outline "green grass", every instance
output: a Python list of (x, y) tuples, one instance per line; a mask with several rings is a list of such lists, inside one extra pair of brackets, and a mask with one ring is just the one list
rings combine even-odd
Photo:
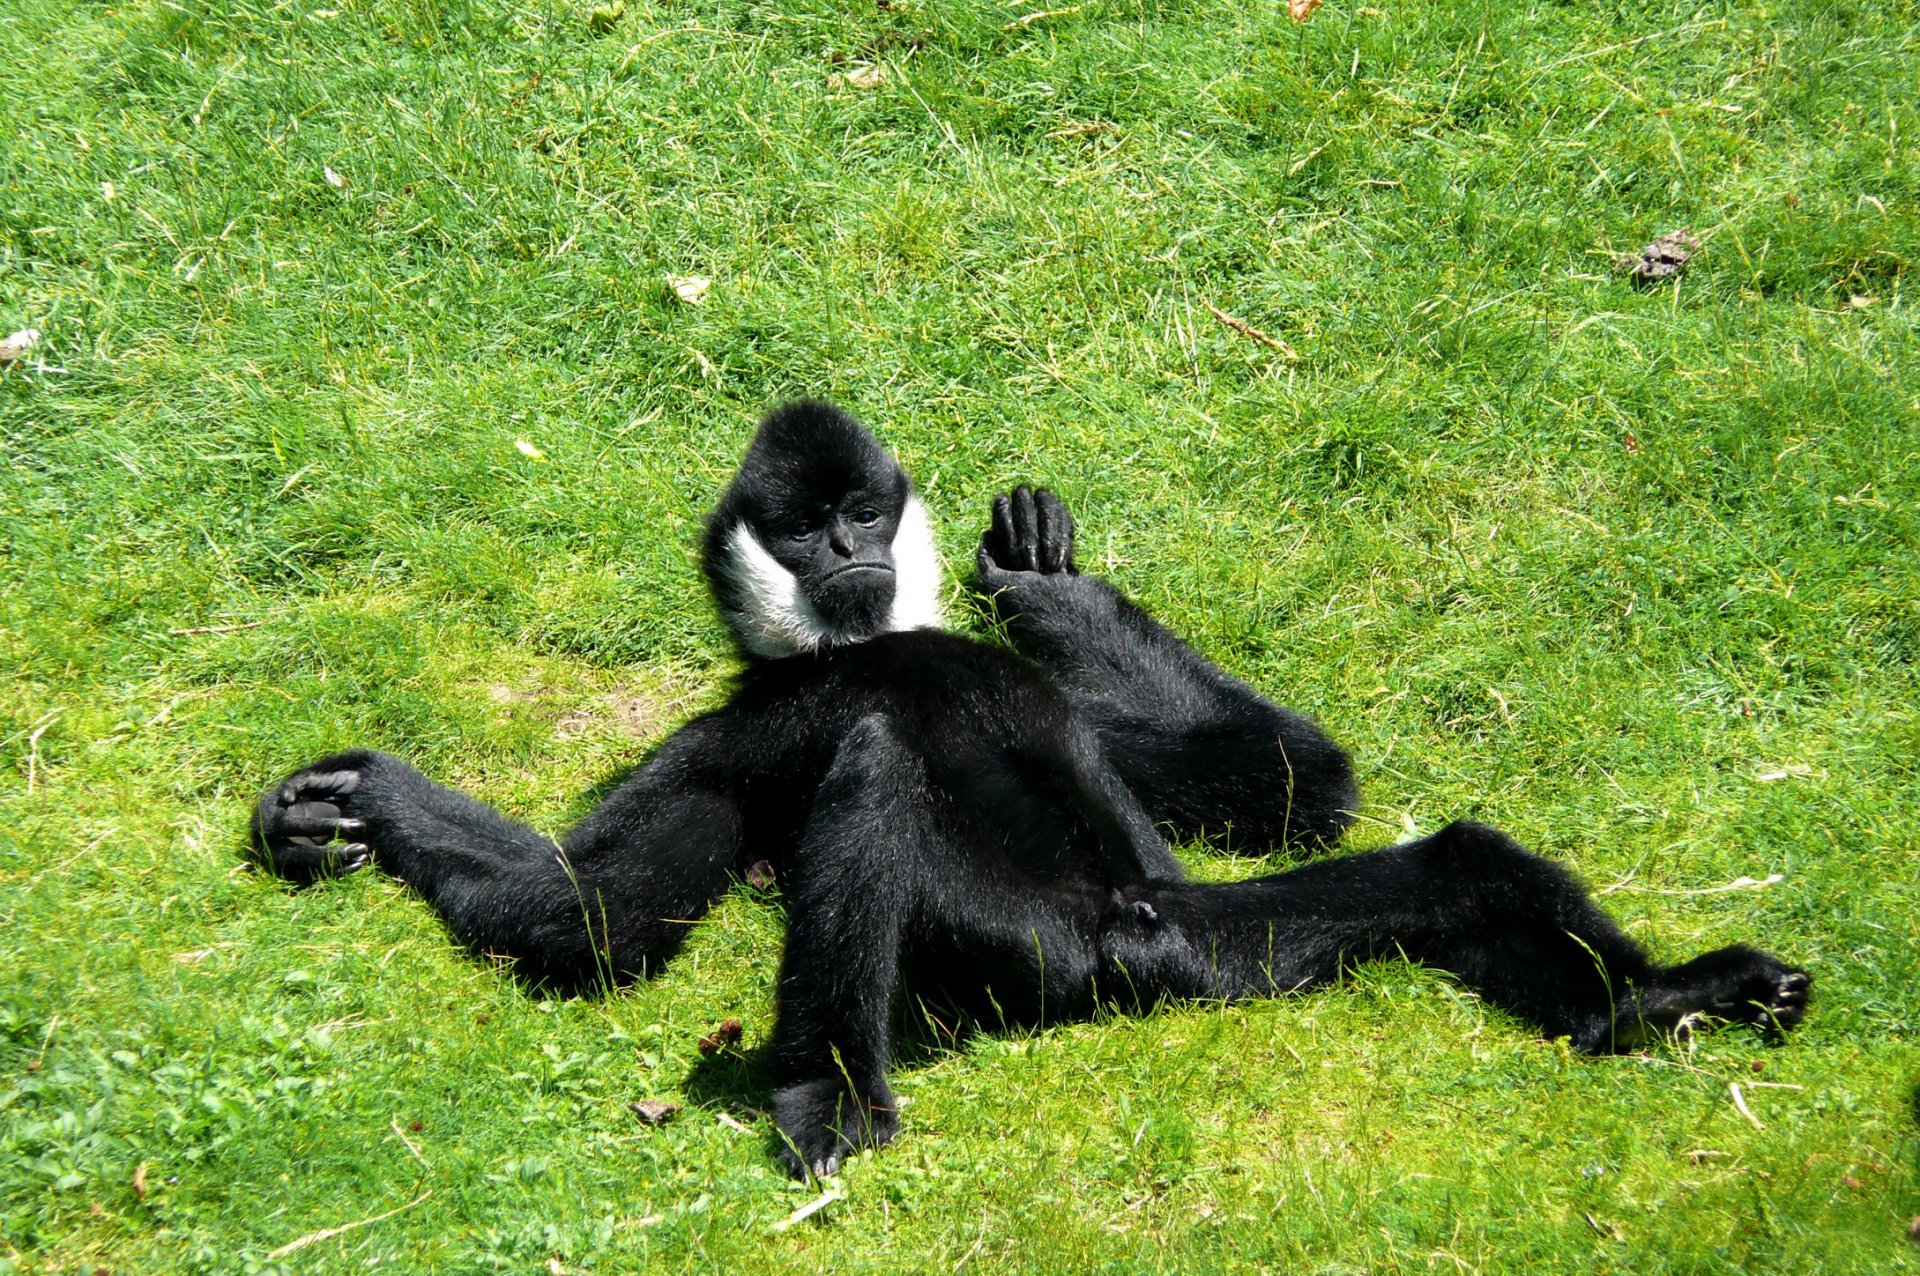
[[(40, 327), (44, 345), (0, 383), (0, 1269), (582, 1271), (1915, 1271), (1920, 1063), (1920, 365), (1910, 288), (1920, 249), (1920, 6), (1902, 3), (1343, 4), (1293, 24), (1283, 3), (629, 0), (617, 17), (580, 4), (11, 0), (0, 12), (0, 332)], [(1359, 761), (1368, 808), (1356, 846), (1474, 815), (1575, 867), (1663, 955), (1758, 938), (1816, 972), (1814, 1013), (1783, 1049), (1730, 1033), (1605, 1062), (1570, 1058), (1428, 972), (1387, 964), (1316, 996), (931, 1044), (898, 1070), (903, 1136), (843, 1175), (844, 1201), (775, 1232), (814, 1192), (779, 1175), (748, 1073), (696, 1065), (698, 1037), (731, 1015), (764, 1041), (782, 924), (777, 899), (730, 899), (664, 978), (608, 1001), (538, 1002), (454, 947), (427, 907), (372, 873), (303, 893), (235, 868), (248, 802), (268, 780), (331, 747), (376, 744), (551, 830), (723, 686), (731, 660), (691, 562), (697, 526), (764, 405), (797, 392), (833, 395), (873, 423), (919, 477), (957, 572), (996, 489), (1038, 478), (1064, 492), (1086, 526), (1083, 556), (1231, 670), (1323, 720)], [(1679, 284), (1636, 292), (1612, 259), (1685, 225), (1707, 249)], [(1293, 345), (1294, 362), (1214, 321), (1208, 302)], [(643, 1130), (623, 1105), (653, 1096), (688, 1104), (674, 1122)], [(668, 273), (716, 281), (698, 308), (667, 294)], [(290, 1241), (419, 1202), (273, 1260)], [(1197, 873), (1251, 872), (1195, 847)]]

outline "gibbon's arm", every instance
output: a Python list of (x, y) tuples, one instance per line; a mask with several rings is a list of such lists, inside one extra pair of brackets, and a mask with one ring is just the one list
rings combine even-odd
[(560, 992), (648, 976), (676, 952), (688, 931), (742, 868), (743, 822), (736, 786), (724, 765), (723, 730), (713, 714), (685, 727), (559, 844), (463, 794), (435, 783), (408, 764), (382, 752), (358, 750), (332, 755), (296, 772), (262, 795), (253, 818), (254, 859), (282, 877), (302, 883), (376, 864), (415, 889), (438, 911), (461, 942), (478, 952), (511, 958), (522, 978)]
[(788, 923), (769, 1062), (775, 1087), (774, 1114), (788, 1168), (799, 1176), (833, 1174), (846, 1154), (890, 1141), (898, 1127), (895, 1101), (885, 1077), (904, 931), (926, 890), (938, 824), (922, 762), (899, 742), (881, 715), (862, 718), (844, 738), (817, 793), (785, 886)]
[(1225, 834), (1232, 846), (1256, 853), (1279, 847), (1324, 845), (1337, 839), (1358, 809), (1352, 767), (1345, 753), (1308, 718), (1274, 704), (1214, 666), (1109, 584), (1077, 572), (1073, 555), (1074, 521), (1054, 494), (1021, 487), (995, 500), (991, 526), (983, 536), (977, 556), (980, 583), (1019, 651), (1047, 667), (1067, 695), (1094, 726), (1106, 756), (1155, 821), (1172, 824), (1181, 837)]

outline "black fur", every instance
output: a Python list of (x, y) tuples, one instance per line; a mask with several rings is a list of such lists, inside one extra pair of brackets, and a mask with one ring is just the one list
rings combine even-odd
[(1769, 956), (1740, 946), (1663, 968), (1597, 909), (1570, 875), (1490, 829), (1462, 823), (1404, 845), (1235, 884), (1191, 884), (1156, 829), (1229, 835), (1238, 849), (1315, 846), (1338, 838), (1356, 805), (1349, 761), (1315, 726), (1220, 672), (1107, 585), (1074, 570), (1071, 518), (1050, 494), (1019, 489), (998, 501), (979, 553), (979, 576), (1021, 654), (934, 629), (900, 629), (889, 571), (841, 572), (861, 557), (895, 566), (893, 537), (912, 494), (904, 473), (851, 418), (821, 404), (796, 404), (769, 416), (710, 523), (704, 559), (723, 613), (758, 605), (737, 583), (729, 537), (743, 524), (753, 530), (821, 622), (817, 644), (785, 659), (751, 655), (729, 703), (687, 725), (558, 845), (379, 752), (337, 753), (297, 772), (262, 797), (253, 822), (255, 857), (299, 882), (378, 863), (429, 899), (468, 946), (512, 959), (527, 980), (564, 992), (645, 978), (676, 952), (692, 923), (756, 861), (770, 862), (784, 886), (789, 923), (770, 1058), (784, 1156), (795, 1173), (830, 1174), (850, 1151), (887, 1142), (899, 1125), (885, 1075), (894, 1012), (909, 994), (941, 998), (986, 1015), (1032, 1022), (1085, 1016), (1104, 1003), (1147, 1007), (1164, 998), (1273, 996), (1327, 982), (1353, 962), (1399, 953), (1449, 970), (1493, 1003), (1588, 1052), (1621, 1049), (1701, 1015), (1789, 1028), (1804, 1014), (1809, 978)]

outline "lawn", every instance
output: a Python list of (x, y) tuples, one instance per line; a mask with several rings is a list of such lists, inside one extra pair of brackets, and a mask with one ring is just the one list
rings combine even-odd
[[(1920, 352), (1909, 285), (1920, 254), (1920, 4), (1331, 2), (1300, 23), (1283, 0), (613, 0), (314, 0), (10, 0), (0, 11), (0, 330), (43, 334), (0, 381), (0, 1271), (1883, 1272), (1920, 1270), (1920, 952)], [(1756, 939), (1815, 972), (1814, 1011), (1784, 1046), (1732, 1031), (1593, 1062), (1541, 1041), (1435, 973), (1385, 962), (1311, 997), (916, 1042), (896, 1068), (902, 1137), (848, 1165), (827, 1205), (775, 1164), (758, 1071), (783, 925), (777, 893), (737, 891), (661, 978), (606, 1000), (541, 1001), (456, 945), (422, 902), (373, 872), (298, 892), (239, 866), (248, 804), (268, 781), (327, 749), (375, 744), (554, 832), (725, 686), (735, 661), (693, 564), (700, 522), (766, 405), (799, 392), (835, 397), (872, 425), (918, 477), (967, 627), (964, 582), (992, 494), (1022, 480), (1061, 490), (1083, 522), (1082, 557), (1238, 676), (1318, 718), (1355, 754), (1366, 802), (1354, 848), (1477, 817), (1574, 868), (1661, 955)], [(1617, 259), (1686, 227), (1702, 246), (1684, 274), (1636, 287)], [(1194, 845), (1181, 854), (1202, 877), (1273, 869)], [(744, 1057), (698, 1050), (724, 1018), (745, 1021)], [(628, 1111), (645, 1098), (683, 1105), (657, 1128)], [(668, 279), (712, 281), (693, 304)]]

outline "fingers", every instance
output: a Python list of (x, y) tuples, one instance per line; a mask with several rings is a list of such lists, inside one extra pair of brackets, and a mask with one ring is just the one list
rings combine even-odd
[(361, 785), (361, 772), (349, 769), (323, 772), (303, 772), (287, 780), (280, 788), (278, 798), (282, 805), (292, 806), (302, 801), (317, 798), (343, 797), (354, 793)]
[(1064, 504), (1050, 490), (1035, 490), (1023, 485), (993, 500), (991, 525), (982, 538), (977, 557), (982, 576), (991, 580), (996, 573), (1019, 572), (1054, 574), (1073, 571), (1073, 521)]
[(1039, 517), (1032, 490), (1023, 485), (1016, 488), (1011, 496), (1014, 537), (1011, 566), (1016, 570), (1039, 571), (1038, 543)]
[(347, 837), (362, 832), (365, 826), (361, 819), (344, 816), (338, 806), (326, 801), (306, 800), (269, 812), (265, 824), (269, 834), (278, 837), (295, 837), (318, 838), (324, 841)]
[(373, 860), (372, 850), (364, 843), (326, 844), (307, 838), (270, 838), (259, 845), (252, 856), (254, 861), (278, 876), (300, 883), (307, 883), (320, 878), (343, 876), (369, 866)]
[(1073, 521), (1065, 506), (1050, 490), (1042, 489), (1035, 494), (1038, 523), (1038, 557), (1040, 571), (1050, 573), (1069, 572), (1073, 570)]

